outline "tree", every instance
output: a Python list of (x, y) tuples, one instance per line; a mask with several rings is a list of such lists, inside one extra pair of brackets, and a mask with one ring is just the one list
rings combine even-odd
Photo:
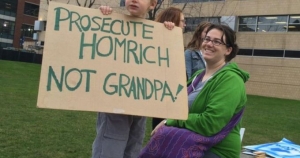
[(94, 5), (95, 1), (96, 0), (85, 0), (84, 4), (82, 4), (78, 1), (80, 0), (76, 0), (76, 1), (79, 7), (80, 6), (90, 8)]
[(163, 4), (164, 0), (158, 0), (158, 2), (154, 9), (149, 11), (148, 14), (149, 18), (148, 16), (149, 20), (154, 20), (156, 16), (157, 11), (160, 9), (162, 4)]

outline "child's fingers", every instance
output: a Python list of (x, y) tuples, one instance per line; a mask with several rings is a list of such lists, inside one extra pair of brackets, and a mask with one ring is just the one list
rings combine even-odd
[(108, 14), (111, 14), (112, 12), (112, 8), (109, 7), (107, 11)]
[(99, 8), (102, 13), (102, 14), (107, 15), (108, 15), (112, 13), (112, 8), (108, 6), (100, 6)]
[(150, 135), (153, 136), (154, 135), (156, 130), (154, 129), (151, 133)]
[(175, 24), (173, 22), (165, 21), (164, 24), (167, 29), (172, 30), (174, 28)]
[(157, 125), (152, 131), (150, 135), (151, 136), (153, 136), (156, 132), (158, 128)]

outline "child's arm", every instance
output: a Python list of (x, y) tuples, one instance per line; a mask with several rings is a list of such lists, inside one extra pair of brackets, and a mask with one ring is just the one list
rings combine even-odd
[(172, 22), (166, 21), (165, 20), (164, 25), (167, 29), (172, 30), (174, 28), (175, 24)]
[(101, 6), (100, 5), (99, 10), (103, 13), (101, 14), (108, 15), (112, 13), (112, 8), (108, 6)]

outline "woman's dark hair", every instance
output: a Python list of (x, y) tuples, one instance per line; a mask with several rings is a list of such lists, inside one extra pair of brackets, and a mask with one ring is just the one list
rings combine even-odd
[[(237, 54), (239, 49), (238, 45), (236, 43), (236, 32), (232, 30), (229, 26), (222, 24), (212, 24), (208, 29), (206, 35), (210, 30), (215, 29), (219, 30), (223, 33), (222, 35), (221, 40), (225, 45), (226, 43), (226, 47), (229, 48), (231, 47), (232, 49), (231, 53), (225, 57), (225, 61), (228, 62), (232, 60)], [(225, 40), (227, 41), (224, 41), (224, 37), (225, 35)]]
[(174, 26), (179, 26), (181, 18), (182, 10), (178, 8), (173, 7), (169, 7), (158, 14), (156, 19), (154, 20), (157, 22), (164, 23), (162, 22), (168, 21), (172, 22), (176, 25)]
[(202, 33), (205, 29), (206, 28), (212, 25), (211, 24), (211, 23), (207, 21), (203, 21), (205, 22), (201, 22), (197, 27), (190, 42), (187, 44), (187, 48), (195, 50), (197, 50), (201, 47), (203, 40), (201, 36)]

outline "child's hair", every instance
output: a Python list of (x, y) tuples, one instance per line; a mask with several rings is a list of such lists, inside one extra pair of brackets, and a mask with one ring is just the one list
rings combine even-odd
[(210, 26), (211, 26), (211, 23), (207, 21), (203, 21), (205, 22), (201, 22), (197, 27), (190, 42), (188, 43), (187, 48), (195, 50), (199, 49), (201, 47), (203, 40), (201, 36), (203, 31)]
[(179, 26), (180, 22), (180, 19), (182, 12), (183, 11), (178, 8), (173, 7), (169, 7), (158, 14), (156, 19), (154, 20), (161, 23), (162, 23), (166, 21), (174, 22), (175, 26)]

